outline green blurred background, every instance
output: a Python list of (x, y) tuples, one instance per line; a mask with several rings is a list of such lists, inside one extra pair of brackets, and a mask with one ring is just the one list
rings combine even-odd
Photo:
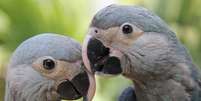
[[(201, 0), (0, 0), (0, 101), (3, 101), (4, 91), (4, 84), (5, 72), (8, 61), (11, 54), (14, 50), (21, 42), (34, 35), (41, 33), (48, 32), (52, 32), (60, 34), (64, 34), (72, 37), (82, 42), (83, 39), (87, 31), (90, 21), (95, 13), (102, 8), (110, 4), (114, 3), (119, 4), (140, 5), (145, 7), (155, 12), (156, 13), (169, 24), (172, 29), (176, 32), (178, 37), (181, 41), (189, 50), (196, 64), (201, 67), (201, 9), (200, 11)], [(107, 79), (103, 77), (97, 77), (97, 92), (95, 96), (94, 101), (116, 101), (119, 95), (123, 89), (131, 85), (131, 82), (121, 76)]]

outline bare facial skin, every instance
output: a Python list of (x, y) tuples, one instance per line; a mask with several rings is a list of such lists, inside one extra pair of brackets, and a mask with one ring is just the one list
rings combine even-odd
[[(43, 57), (42, 57), (36, 60), (33, 64), (33, 68), (35, 69), (42, 74), (42, 75), (47, 77), (48, 78), (53, 79), (58, 81), (65, 80), (65, 79), (72, 80), (74, 77), (75, 76), (79, 73), (83, 71), (80, 65), (81, 63), (81, 61), (80, 61), (73, 63), (72, 61), (72, 63), (65, 61), (59, 60), (55, 60), (54, 58), (46, 56), (45, 56)], [(44, 68), (44, 60), (46, 60), (49, 59), (53, 61), (55, 66), (54, 68), (50, 69), (48, 69)]]

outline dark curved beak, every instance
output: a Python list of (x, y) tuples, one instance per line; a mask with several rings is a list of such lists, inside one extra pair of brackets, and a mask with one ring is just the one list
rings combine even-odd
[(89, 78), (86, 72), (85, 71), (81, 73), (80, 73), (74, 77), (71, 81), (69, 80), (65, 80), (64, 82), (60, 83), (57, 89), (57, 93), (60, 95), (61, 99), (71, 100), (75, 100), (87, 95), (88, 89), (89, 89), (90, 81), (89, 83)]
[(93, 36), (88, 35), (87, 36), (84, 43), (83, 48), (83, 53), (82, 51), (83, 56), (83, 60), (85, 65), (90, 72), (94, 74), (95, 73), (112, 74), (112, 75), (119, 74), (122, 72), (121, 63), (120, 65), (120, 60), (119, 58), (114, 56), (110, 56), (110, 49), (106, 47), (102, 44), (102, 42), (97, 39), (92, 37)]

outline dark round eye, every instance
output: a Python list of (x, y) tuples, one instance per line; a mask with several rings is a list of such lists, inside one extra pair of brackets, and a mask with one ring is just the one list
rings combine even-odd
[(122, 29), (123, 33), (125, 34), (129, 34), (133, 32), (133, 29), (131, 25), (127, 24), (123, 26)]
[(55, 66), (55, 62), (51, 59), (45, 59), (43, 62), (43, 67), (48, 70), (50, 70), (54, 68)]
[(93, 31), (96, 33), (98, 33), (98, 30), (96, 29)]

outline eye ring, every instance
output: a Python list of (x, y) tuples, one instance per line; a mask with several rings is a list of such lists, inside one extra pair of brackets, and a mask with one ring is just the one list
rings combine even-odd
[(133, 31), (133, 25), (129, 23), (126, 23), (122, 25), (121, 29), (124, 34), (131, 34)]
[(54, 60), (50, 59), (44, 59), (43, 62), (43, 68), (47, 70), (51, 70), (55, 68), (56, 64)]

